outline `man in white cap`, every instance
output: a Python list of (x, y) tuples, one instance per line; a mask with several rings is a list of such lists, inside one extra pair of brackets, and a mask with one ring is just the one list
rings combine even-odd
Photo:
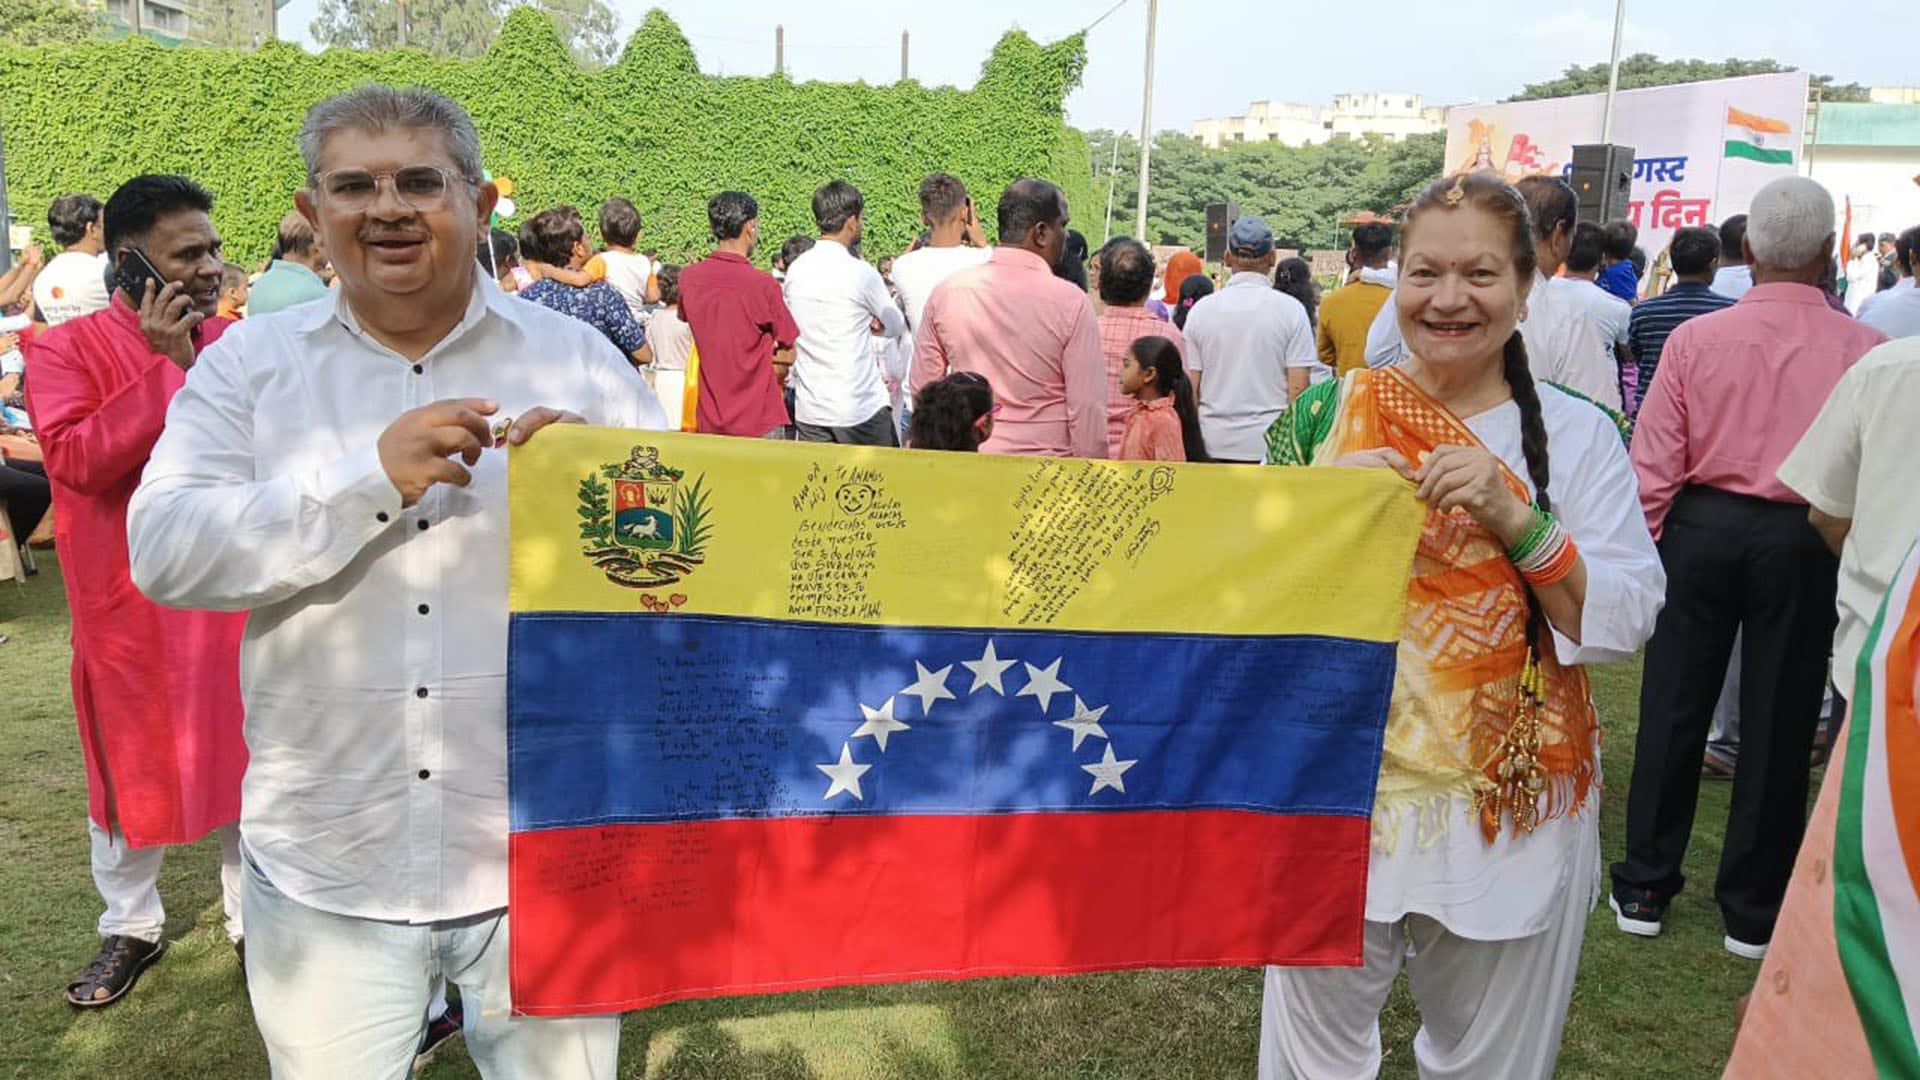
[(1210, 457), (1220, 462), (1259, 463), (1264, 455), (1265, 433), (1293, 397), (1307, 388), (1317, 356), (1311, 322), (1299, 301), (1274, 289), (1269, 278), (1276, 260), (1273, 232), (1261, 217), (1237, 218), (1229, 232), (1226, 264), (1232, 275), (1220, 291), (1203, 299), (1191, 310), (1184, 331), (1188, 345), (1186, 362), (1194, 383), (1203, 437)]

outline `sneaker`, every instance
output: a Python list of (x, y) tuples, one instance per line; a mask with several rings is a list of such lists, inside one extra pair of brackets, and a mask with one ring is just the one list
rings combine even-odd
[(416, 1074), (428, 1065), (439, 1048), (449, 1040), (462, 1034), (463, 1024), (462, 1004), (458, 1001), (451, 1001), (444, 1014), (429, 1021), (416, 1052), (413, 1069)]
[(1729, 934), (1723, 938), (1723, 947), (1734, 956), (1753, 961), (1763, 961), (1768, 951), (1769, 943), (1750, 943), (1739, 940)]
[(1623, 904), (1619, 893), (1609, 893), (1609, 906), (1616, 916), (1618, 930), (1631, 935), (1650, 938), (1660, 936), (1667, 904), (1654, 894), (1641, 890), (1631, 890), (1626, 893), (1626, 899)]

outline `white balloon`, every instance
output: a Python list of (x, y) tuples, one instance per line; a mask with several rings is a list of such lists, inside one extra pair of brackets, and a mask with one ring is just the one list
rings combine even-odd
[(502, 196), (498, 201), (494, 213), (503, 218), (513, 217), (517, 212), (517, 206), (511, 198)]

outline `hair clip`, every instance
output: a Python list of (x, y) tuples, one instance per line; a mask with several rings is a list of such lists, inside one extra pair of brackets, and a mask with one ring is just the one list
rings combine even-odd
[(1464, 173), (1456, 175), (1453, 185), (1447, 190), (1443, 197), (1445, 203), (1450, 207), (1458, 206), (1465, 198), (1464, 185)]

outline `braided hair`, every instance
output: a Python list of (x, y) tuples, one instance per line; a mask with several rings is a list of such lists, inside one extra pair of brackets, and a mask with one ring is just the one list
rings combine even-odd
[[(1501, 221), (1508, 237), (1515, 275), (1522, 283), (1533, 279), (1536, 272), (1535, 232), (1527, 198), (1494, 174), (1481, 172), (1436, 181), (1418, 196), (1408, 211), (1401, 235), (1409, 237), (1421, 215), (1468, 205)], [(1535, 503), (1541, 510), (1551, 512), (1549, 447), (1538, 390), (1532, 375), (1523, 337), (1517, 326), (1503, 348), (1503, 374), (1520, 414), (1523, 456), (1535, 493)], [(1533, 589), (1522, 585), (1528, 606), (1527, 641), (1544, 656), (1550, 651), (1549, 626)]]

